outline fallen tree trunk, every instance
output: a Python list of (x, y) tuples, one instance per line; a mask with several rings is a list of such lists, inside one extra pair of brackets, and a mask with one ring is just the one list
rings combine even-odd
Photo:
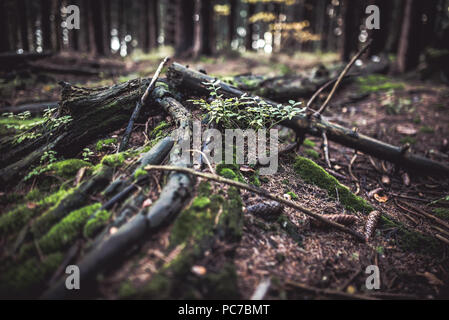
[[(286, 102), (290, 100), (295, 100), (308, 98), (316, 92), (321, 86), (330, 81), (335, 80), (341, 70), (340, 67), (330, 71), (327, 70), (323, 67), (310, 74), (300, 75), (291, 75), (272, 77), (268, 78), (261, 76), (250, 75), (246, 76), (237, 76), (230, 79), (227, 77), (229, 83), (244, 91), (279, 102)], [(355, 77), (376, 73), (384, 73), (388, 71), (389, 67), (388, 57), (382, 57), (378, 62), (371, 61), (362, 67), (353, 66), (345, 79), (342, 84), (348, 84), (354, 81)]]
[[(169, 177), (157, 201), (149, 208), (144, 208), (131, 220), (122, 226), (119, 230), (103, 240), (88, 253), (78, 264), (80, 271), (80, 281), (86, 284), (88, 280), (94, 281), (94, 277), (100, 272), (120, 261), (124, 254), (146, 238), (151, 233), (172, 219), (174, 215), (180, 212), (190, 197), (195, 180), (187, 174), (181, 173), (172, 173)], [(176, 100), (169, 96), (165, 90), (154, 90), (152, 95), (157, 104), (161, 106), (165, 111), (171, 115), (178, 125), (178, 130), (173, 133), (175, 144), (170, 154), (170, 164), (186, 168), (189, 164), (181, 155), (181, 144), (190, 143), (190, 130), (191, 122), (190, 113)], [(66, 289), (65, 279), (62, 279), (42, 295), (46, 299), (61, 299), (69, 296), (71, 292)]]
[[(44, 152), (51, 149), (55, 151), (60, 155), (66, 157), (74, 157), (91, 141), (123, 126), (128, 120), (134, 108), (135, 104), (148, 84), (148, 79), (131, 81), (104, 88), (82, 88), (65, 83), (61, 83), (62, 87), (62, 98), (56, 115), (46, 123), (33, 128), (28, 132), (35, 134), (37, 138), (27, 139), (18, 144), (13, 137), (8, 137), (0, 142), (0, 184), (3, 188), (14, 179), (26, 173), (22, 170), (27, 168), (40, 159)], [(70, 116), (70, 122), (56, 127), (57, 119), (63, 116)]]
[[(445, 164), (437, 162), (422, 156), (410, 153), (407, 148), (394, 146), (359, 133), (339, 125), (328, 122), (322, 117), (318, 118), (310, 116), (304, 113), (296, 116), (289, 120), (282, 121), (281, 124), (292, 129), (299, 134), (308, 134), (319, 137), (325, 132), (329, 140), (339, 143), (343, 145), (363, 152), (381, 159), (389, 161), (403, 168), (417, 172), (438, 175), (449, 175), (449, 166)], [(204, 74), (187, 68), (177, 63), (173, 63), (168, 70), (168, 78), (171, 84), (177, 89), (181, 91), (186, 92), (190, 95), (196, 94), (205, 95), (209, 93), (206, 87), (206, 83), (217, 80), (216, 79)], [(243, 96), (244, 92), (228, 84), (221, 82), (219, 92), (227, 97), (238, 97)], [(269, 100), (265, 100), (268, 104), (277, 105), (277, 103)]]

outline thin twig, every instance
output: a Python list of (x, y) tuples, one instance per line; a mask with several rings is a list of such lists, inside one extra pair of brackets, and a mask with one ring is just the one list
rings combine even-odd
[(322, 134), (323, 142), (323, 149), (325, 157), (326, 162), (329, 168), (332, 168), (329, 157), (328, 141), (326, 133), (323, 130)]
[(265, 190), (236, 181), (224, 178), (216, 175), (199, 172), (189, 168), (178, 167), (174, 166), (162, 166), (150, 165), (144, 168), (146, 170), (159, 170), (180, 172), (182, 173), (194, 175), (206, 179), (226, 184), (250, 191), (277, 202), (282, 203), (287, 206), (296, 209), (313, 218), (330, 226), (340, 230), (353, 236), (364, 243), (364, 237), (357, 232), (347, 227), (332, 221), (301, 206), (293, 202), (272, 194)]
[(335, 83), (330, 93), (325, 101), (318, 111), (315, 114), (315, 116), (318, 116), (323, 113), (326, 109), (331, 99), (335, 93), (338, 87), (345, 76), (352, 66), (356, 61), (365, 51), (371, 44), (372, 43), (372, 39), (370, 39), (366, 45), (357, 53), (345, 67)]
[(168, 62), (171, 59), (167, 56), (160, 64), (151, 81), (141, 98), (136, 104), (135, 108), (132, 114), (129, 122), (121, 142), (118, 152), (121, 152), (127, 149), (128, 142), (134, 125), (135, 120), (138, 118), (141, 109), (148, 99), (149, 95), (154, 88), (157, 80), (162, 72), (163, 68)]

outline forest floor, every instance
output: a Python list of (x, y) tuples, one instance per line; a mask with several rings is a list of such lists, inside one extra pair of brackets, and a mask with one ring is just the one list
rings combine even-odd
[[(424, 216), (422, 212), (440, 218), (449, 223), (449, 201), (438, 201), (449, 195), (449, 181), (412, 172), (407, 173), (387, 163), (332, 142), (329, 146), (331, 169), (327, 168), (321, 145), (323, 140), (309, 136), (302, 148), (280, 155), (278, 172), (273, 176), (259, 177), (261, 187), (276, 195), (294, 200), (317, 213), (328, 214), (351, 213), (340, 199), (331, 197), (326, 190), (305, 181), (294, 165), (300, 155), (313, 160), (354, 193), (416, 233), (405, 236), (397, 225), (380, 227), (369, 244), (357, 243), (351, 236), (337, 231), (314, 227), (307, 216), (290, 208), (284, 208), (285, 217), (295, 226), (295, 237), (253, 214), (244, 214), (241, 241), (232, 244), (216, 241), (194, 265), (191, 273), (200, 277), (210, 272), (216, 273), (228, 264), (235, 266), (232, 272), (236, 278), (238, 293), (232, 297), (250, 298), (259, 284), (266, 279), (271, 278), (271, 286), (265, 298), (280, 299), (345, 298), (345, 294), (361, 294), (368, 298), (449, 298), (449, 268), (448, 245), (436, 238), (435, 234), (441, 234), (448, 238), (449, 229)], [(357, 131), (394, 145), (410, 144), (412, 151), (445, 163), (449, 163), (449, 88), (441, 84), (423, 82), (411, 77), (398, 78), (373, 74), (341, 88), (324, 115), (328, 120), (350, 128), (357, 127)], [(120, 298), (132, 296), (147, 284), (163, 266), (172, 262), (183, 248), (169, 246), (169, 239), (173, 226), (166, 226), (152, 236), (118, 268), (106, 274), (99, 280), (100, 286), (94, 296), (98, 298)], [(89, 86), (103, 86), (151, 74), (157, 65), (158, 55), (137, 57), (121, 62), (102, 61), (110, 66), (111, 72), (92, 76), (45, 76), (45, 83), (28, 83), (29, 76), (17, 77), (16, 86), (9, 88), (1, 87), (0, 111), (5, 107), (40, 101), (58, 101), (60, 92), (56, 79)], [(195, 69), (203, 69), (215, 76), (230, 76), (238, 74), (289, 75), (315, 67), (319, 63), (330, 65), (336, 62), (336, 56), (331, 54), (315, 56), (307, 54), (293, 58), (286, 56), (249, 55), (234, 57), (203, 58), (196, 62), (179, 60)], [(381, 290), (366, 290), (365, 281), (368, 276), (364, 270), (371, 265), (378, 265), (380, 272)], [(144, 131), (148, 129), (145, 123), (138, 123), (130, 141), (130, 147), (140, 147), (145, 141)], [(265, 201), (261, 197), (246, 191), (241, 191), (244, 208)], [(105, 154), (114, 152), (117, 145), (113, 145), (92, 155), (90, 161), (96, 164)], [(359, 218), (353, 228), (363, 233), (366, 216), (356, 213)], [(148, 199), (156, 201), (161, 186), (156, 184), (149, 190)], [(240, 173), (249, 181), (254, 178), (254, 171), (243, 166)], [(150, 130), (167, 117), (156, 116), (148, 121)], [(283, 142), (285, 146), (294, 140), (293, 132), (286, 132)], [(13, 205), (2, 200), (1, 211), (5, 214)], [(122, 129), (109, 134), (104, 138), (118, 138)], [(200, 288), (192, 297), (203, 297)], [(213, 190), (224, 189), (219, 185), (213, 184)], [(189, 102), (183, 101), (187, 107), (193, 107)], [(168, 133), (173, 127), (168, 127), (163, 130)], [(327, 292), (322, 289), (332, 289), (337, 292)], [(95, 143), (88, 147), (95, 151)]]

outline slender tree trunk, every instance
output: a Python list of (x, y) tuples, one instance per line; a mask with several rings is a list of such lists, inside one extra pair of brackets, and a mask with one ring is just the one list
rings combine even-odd
[(151, 47), (151, 35), (152, 37), (150, 26), (150, 0), (143, 0), (141, 4), (142, 5), (141, 18), (141, 27), (140, 36), (142, 44), (142, 48), (144, 52), (148, 53), (150, 51)]
[(164, 44), (168, 45), (175, 46), (176, 30), (176, 24), (180, 22), (178, 21), (177, 20), (177, 0), (167, 0), (165, 6), (165, 15), (166, 17), (164, 27)]
[(60, 51), (63, 50), (64, 45), (63, 40), (63, 32), (61, 24), (62, 24), (62, 17), (61, 12), (62, 4), (62, 0), (54, 0), (52, 6), (52, 11), (54, 15), (54, 38), (54, 42), (56, 51)]
[(250, 22), (249, 23), (249, 19), (255, 14), (255, 5), (249, 2), (247, 12), (247, 17), (248, 21), (247, 26), (246, 30), (247, 32), (246, 38), (245, 45), (247, 51), (253, 50), (253, 45), (252, 47), (253, 41), (254, 29), (253, 31), (254, 24)]
[(151, 46), (154, 48), (158, 47), (159, 39), (159, 32), (160, 28), (159, 23), (159, 0), (153, 0), (151, 1), (150, 10), (150, 21), (151, 41)]
[(371, 37), (373, 41), (369, 49), (369, 53), (372, 55), (377, 55), (385, 51), (389, 34), (391, 31), (391, 25), (396, 17), (392, 16), (393, 11), (394, 1), (388, 0), (376, 0), (371, 3), (379, 7), (380, 13), (380, 29), (374, 29), (369, 31)]
[(160, 29), (159, 24), (159, 0), (152, 0), (151, 3), (151, 9), (150, 7), (151, 13), (151, 21), (150, 25), (151, 31), (151, 45), (154, 49), (158, 46), (159, 32)]
[(340, 56), (343, 61), (349, 61), (353, 52), (357, 51), (358, 45), (358, 36), (360, 29), (360, 16), (362, 7), (360, 1), (343, 0), (342, 5), (343, 33), (342, 31), (342, 42), (340, 50)]
[(421, 25), (421, 15), (422, 13), (420, 9), (421, 1), (413, 0), (406, 0), (405, 6), (404, 17), (401, 32), (400, 40), (398, 49), (396, 71), (402, 73), (406, 72), (414, 68), (418, 65), (422, 46), (422, 44), (419, 38), (419, 33)]
[(91, 18), (91, 22), (93, 26), (94, 31), (93, 36), (94, 36), (95, 50), (96, 55), (105, 55), (104, 45), (103, 20), (101, 19), (103, 11), (102, 1), (97, 0), (95, 1), (90, 1)]
[(6, 0), (0, 0), (0, 49), (0, 53), (5, 52), (11, 51), (11, 45), (9, 37), (10, 33), (9, 30), (9, 26), (6, 11), (7, 13), (7, 5)]
[(178, 0), (176, 14), (177, 20), (175, 34), (175, 47), (176, 55), (181, 55), (187, 52), (188, 50), (193, 48), (194, 40), (194, 22), (195, 0)]
[(17, 4), (17, 8), (19, 20), (20, 28), (21, 41), (22, 49), (25, 51), (29, 51), (29, 33), (28, 26), (29, 28), (28, 22), (27, 11), (28, 13), (27, 6), (24, 0), (19, 0), (15, 3)]
[(228, 45), (230, 48), (235, 34), (236, 32), (236, 20), (237, 8), (238, 4), (237, 0), (230, 0), (230, 13), (228, 17), (228, 28), (227, 39)]
[(387, 40), (386, 45), (386, 51), (390, 53), (397, 53), (400, 34), (401, 34), (401, 29), (403, 21), (404, 10), (405, 0), (397, 0), (392, 2), (392, 16), (394, 19), (390, 22), (390, 26), (388, 32)]
[(54, 49), (54, 46), (52, 42), (51, 19), (50, 21), (51, 13), (51, 9), (52, 1), (50, 0), (41, 0), (41, 26), (42, 42), (42, 46), (43, 50), (50, 50)]
[(111, 51), (111, 40), (112, 20), (112, 14), (111, 1), (109, 0), (103, 0), (104, 4), (104, 9), (105, 25), (104, 36), (105, 42), (104, 40), (105, 55), (109, 55)]

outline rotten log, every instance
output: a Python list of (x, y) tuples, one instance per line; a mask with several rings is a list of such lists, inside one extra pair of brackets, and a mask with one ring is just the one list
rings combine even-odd
[[(80, 281), (87, 284), (90, 279), (94, 284), (94, 277), (100, 272), (120, 261), (124, 254), (132, 249), (137, 244), (142, 242), (157, 229), (167, 223), (182, 210), (191, 195), (195, 180), (185, 173), (173, 173), (168, 176), (167, 182), (157, 200), (150, 208), (144, 208), (133, 218), (128, 222), (120, 227), (117, 232), (111, 234), (92, 249), (78, 264), (80, 271)], [(190, 113), (179, 102), (169, 96), (168, 92), (162, 89), (153, 91), (152, 96), (154, 100), (159, 105), (174, 119), (178, 126), (178, 130), (173, 133), (175, 144), (170, 154), (170, 164), (183, 167), (188, 167), (191, 162), (181, 156), (181, 146), (185, 143), (190, 143), (190, 135), (191, 120)], [(42, 295), (43, 299), (60, 299), (68, 297), (72, 293), (66, 289), (64, 277)]]
[[(404, 152), (402, 147), (389, 144), (359, 133), (339, 125), (326, 121), (324, 117), (312, 117), (305, 114), (299, 114), (291, 119), (282, 121), (281, 124), (292, 129), (298, 133), (304, 133), (319, 137), (325, 132), (329, 140), (336, 142), (340, 144), (393, 163), (408, 170), (412, 170), (417, 173), (424, 173), (438, 175), (449, 175), (449, 166), (422, 156), (413, 154), (408, 151)], [(209, 93), (205, 83), (217, 80), (216, 79), (202, 73), (187, 68), (177, 63), (174, 63), (169, 67), (167, 75), (170, 82), (176, 89), (181, 91), (186, 92), (190, 95), (196, 94), (205, 95)], [(219, 92), (226, 97), (238, 97), (243, 96), (244, 92), (224, 82), (219, 82)], [(279, 104), (267, 99), (263, 99), (266, 103), (273, 106), (277, 106)]]
[[(83, 88), (62, 82), (62, 98), (55, 117), (68, 115), (72, 118), (69, 123), (51, 130), (44, 124), (30, 130), (30, 132), (42, 134), (38, 137), (30, 140), (26, 140), (18, 144), (14, 142), (14, 137), (6, 137), (0, 141), (0, 179), (0, 188), (6, 188), (7, 184), (13, 182), (15, 178), (21, 177), (32, 164), (37, 162), (45, 151), (51, 149), (57, 152), (59, 156), (70, 157), (76, 156), (89, 142), (121, 127), (128, 121), (136, 102), (149, 83), (148, 79), (136, 79), (110, 87), (96, 88)], [(152, 113), (155, 109), (151, 103), (149, 109)]]

